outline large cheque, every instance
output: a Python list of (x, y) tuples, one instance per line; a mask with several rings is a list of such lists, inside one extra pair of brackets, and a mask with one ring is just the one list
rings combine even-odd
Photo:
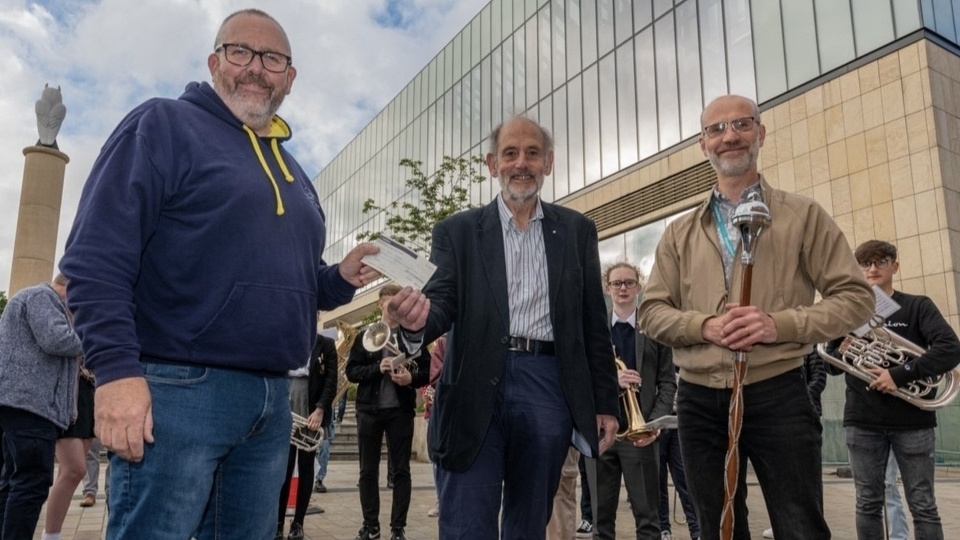
[(378, 254), (365, 256), (361, 261), (402, 286), (410, 286), (418, 289), (422, 288), (437, 268), (425, 258), (403, 245), (386, 236), (381, 236), (373, 242), (381, 249)]

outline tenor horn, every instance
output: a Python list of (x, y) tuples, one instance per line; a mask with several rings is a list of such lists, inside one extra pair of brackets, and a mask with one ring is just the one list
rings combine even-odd
[(408, 356), (400, 350), (397, 339), (397, 335), (392, 331), (388, 324), (382, 321), (378, 321), (368, 326), (362, 337), (363, 348), (369, 352), (376, 352), (384, 350), (392, 357), (391, 368), (395, 370), (405, 365), (409, 365), (411, 371), (417, 371), (417, 364), (412, 361), (420, 356), (420, 351)]
[[(877, 377), (866, 368), (877, 368), (888, 369), (904, 364), (925, 354), (925, 349), (894, 332), (882, 327), (882, 319), (875, 319), (870, 322), (872, 328), (862, 337), (852, 334), (846, 336), (834, 352), (825, 344), (818, 344), (817, 349), (823, 359), (832, 365), (868, 383), (873, 382)], [(934, 411), (950, 404), (960, 392), (960, 368), (955, 368), (936, 377), (931, 377), (913, 381), (901, 387), (891, 394), (921, 409)]]
[(309, 428), (306, 419), (296, 413), (292, 413), (293, 422), (291, 432), (291, 444), (299, 449), (310, 453), (316, 452), (324, 440), (325, 434), (323, 429), (315, 431)]
[(346, 375), (346, 367), (349, 357), (350, 351), (358, 334), (357, 329), (342, 321), (338, 320), (336, 323), (338, 333), (335, 342), (338, 360), (337, 379), (337, 391), (331, 403), (334, 408), (336, 406), (349, 387), (350, 383)]

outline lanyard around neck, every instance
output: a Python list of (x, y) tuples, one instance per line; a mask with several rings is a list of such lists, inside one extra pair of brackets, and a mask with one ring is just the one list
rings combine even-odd
[(716, 222), (719, 235), (726, 250), (731, 257), (733, 257), (735, 253), (735, 248), (729, 236), (725, 222), (722, 218), (721, 212), (719, 207), (720, 203), (715, 199), (711, 203), (711, 207)]

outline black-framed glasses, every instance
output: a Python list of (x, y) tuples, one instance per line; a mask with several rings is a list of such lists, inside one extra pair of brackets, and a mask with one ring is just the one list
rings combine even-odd
[(237, 66), (244, 67), (249, 65), (253, 60), (255, 56), (259, 56), (265, 70), (276, 73), (284, 73), (292, 63), (292, 57), (275, 51), (258, 51), (241, 44), (223, 43), (215, 49), (215, 52), (223, 51), (225, 59), (232, 64)]
[(875, 260), (867, 261), (863, 261), (859, 262), (859, 265), (862, 270), (868, 270), (871, 266), (875, 266), (878, 269), (883, 269), (890, 265), (894, 261), (888, 258), (883, 258)]
[(625, 287), (628, 289), (634, 289), (638, 284), (638, 280), (619, 280), (611, 281), (607, 284), (614, 289), (619, 289)]
[(728, 125), (734, 132), (739, 133), (749, 132), (753, 130), (757, 122), (755, 117), (749, 116), (728, 121), (724, 121), (702, 127), (702, 132), (709, 138), (713, 138), (721, 136), (726, 132)]

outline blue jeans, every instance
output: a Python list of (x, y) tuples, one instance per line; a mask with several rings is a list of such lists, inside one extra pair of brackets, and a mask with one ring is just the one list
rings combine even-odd
[(337, 422), (332, 422), (326, 427), (327, 432), (317, 455), (317, 471), (315, 477), (315, 482), (322, 482), (327, 474), (327, 469), (330, 457), (330, 452), (331, 446), (337, 431)]
[(110, 540), (183, 540), (192, 536), (199, 540), (236, 539), (269, 540), (275, 536), (276, 524), (274, 512), (283, 482), (290, 441), (291, 415), (289, 404), (289, 379), (285, 376), (272, 377), (237, 371), (193, 366), (144, 363), (143, 370), (151, 392), (154, 443), (145, 445), (143, 461), (134, 463), (112, 454), (110, 468), (109, 519), (106, 538)]
[[(561, 389), (555, 356), (510, 352), (506, 359), (504, 372), (490, 425), (475, 460), (465, 472), (453, 472), (440, 467), (440, 498), (439, 537), (445, 540), (542, 540), (551, 514), (553, 499), (559, 485), (562, 467), (566, 459), (573, 431), (573, 421)], [(498, 526), (502, 510), (502, 526)]]
[(875, 430), (849, 426), (845, 430), (847, 443), (856, 490), (856, 522), (858, 537), (862, 539), (882, 538), (884, 533), (882, 514), (884, 502), (886, 464), (891, 450), (895, 456), (904, 486), (905, 497), (913, 519), (915, 538), (919, 540), (944, 539), (943, 532), (934, 494), (934, 468), (935, 434), (933, 428), (914, 430)]
[(889, 540), (909, 540), (909, 529), (907, 519), (904, 510), (903, 502), (897, 486), (897, 479), (899, 475), (899, 471), (894, 453), (890, 451), (887, 463), (885, 475), (885, 510), (887, 518), (888, 534)]
[[(824, 518), (821, 459), (822, 428), (809, 396), (805, 380), (799, 368), (772, 378), (745, 386), (743, 390), (744, 413), (740, 440), (740, 487), (734, 509), (734, 539), (749, 539), (748, 514), (745, 499), (745, 475), (747, 460), (751, 462), (763, 493), (775, 538), (779, 540), (824, 540), (830, 538), (830, 532)], [(721, 513), (724, 499), (724, 474), (731, 389), (711, 388), (690, 383), (681, 379), (677, 396), (680, 442), (689, 492), (698, 510), (698, 521), (702, 540), (719, 539)]]
[(24, 410), (0, 406), (0, 438), (3, 456), (0, 479), (0, 538), (10, 539), (33, 538), (42, 506), (47, 498), (54, 476), (54, 460), (56, 441), (61, 430), (49, 420)]

